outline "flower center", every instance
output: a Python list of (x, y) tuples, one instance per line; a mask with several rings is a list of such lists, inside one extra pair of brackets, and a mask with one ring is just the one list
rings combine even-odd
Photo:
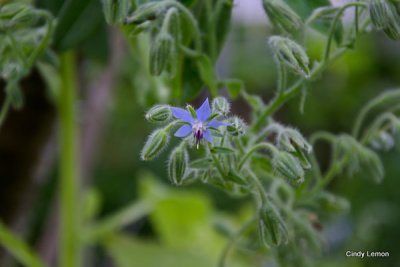
[(199, 146), (200, 141), (204, 138), (203, 137), (205, 129), (205, 124), (203, 122), (199, 121), (194, 121), (196, 122), (192, 125), (192, 129), (193, 135), (196, 141), (197, 149)]

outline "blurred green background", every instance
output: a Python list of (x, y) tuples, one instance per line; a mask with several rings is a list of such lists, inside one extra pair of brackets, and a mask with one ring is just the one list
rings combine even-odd
[[(227, 239), (226, 234), (237, 229), (249, 217), (253, 209), (245, 198), (234, 198), (198, 182), (185, 188), (176, 188), (169, 183), (166, 170), (167, 152), (152, 162), (140, 162), (139, 153), (148, 135), (154, 127), (144, 120), (145, 111), (163, 97), (141, 87), (135, 79), (140, 63), (125, 50), (124, 57), (107, 111), (103, 135), (97, 147), (92, 185), (102, 200), (97, 217), (103, 218), (135, 200), (163, 196), (162, 200), (150, 215), (129, 226), (122, 233), (111, 235), (101, 246), (95, 245), (85, 256), (88, 266), (149, 267), (181, 267), (214, 266)], [(349, 199), (352, 208), (349, 212), (332, 218), (321, 218), (324, 246), (322, 254), (318, 256), (316, 266), (327, 267), (339, 266), (358, 267), (380, 266), (387, 267), (400, 266), (400, 193), (400, 152), (396, 150), (382, 154), (386, 173), (384, 181), (380, 184), (358, 177), (338, 177), (330, 186), (330, 190)], [(373, 33), (360, 37), (355, 48), (326, 71), (321, 78), (312, 84), (308, 92), (303, 113), (300, 108), (300, 96), (293, 99), (274, 116), (281, 123), (296, 127), (307, 136), (319, 130), (341, 133), (349, 132), (357, 114), (365, 103), (385, 90), (400, 87), (400, 44), (389, 40), (383, 34)], [(248, 92), (260, 95), (266, 102), (274, 96), (276, 71), (267, 43), (267, 37), (272, 33), (266, 22), (252, 23), (237, 19), (233, 24), (229, 38), (216, 67), (221, 77), (243, 79)], [(55, 201), (56, 170), (52, 170), (50, 175), (40, 192), (31, 224), (33, 228), (31, 239), (34, 243), (45, 230), (45, 223), (51, 202)], [(243, 266), (276, 266), (258, 244), (240, 244), (229, 260), (228, 267)], [(94, 57), (89, 60), (85, 74), (89, 76), (107, 64), (105, 59), (106, 47), (92, 49), (85, 43), (81, 43), (81, 52)], [(315, 32), (309, 32), (306, 46), (307, 52), (314, 60), (318, 60), (323, 51), (325, 38)], [(348, 251), (389, 251), (390, 258), (349, 258), (344, 255)], [(240, 98), (232, 101), (233, 113), (249, 120), (249, 108)], [(330, 153), (328, 147), (316, 147), (322, 166), (328, 164)], [(97, 22), (93, 31), (98, 33), (90, 41), (101, 40), (103, 31), (95, 31), (96, 27), (104, 28), (104, 22)], [(193, 103), (198, 105), (206, 95), (204, 91)]]

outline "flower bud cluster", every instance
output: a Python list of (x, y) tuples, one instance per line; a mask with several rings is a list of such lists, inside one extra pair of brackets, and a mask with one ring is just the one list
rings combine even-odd
[(387, 0), (371, 0), (369, 4), (369, 9), (371, 20), (375, 27), (384, 31), (388, 37), (394, 40), (400, 40), (400, 15), (397, 10), (395, 5), (391, 1)]
[(273, 36), (269, 38), (269, 44), (274, 56), (277, 63), (282, 64), (287, 67), (291, 70), (307, 79), (310, 74), (309, 63), (309, 59), (306, 53), (302, 47), (294, 41), (288, 38), (280, 36)]
[(272, 24), (279, 29), (286, 32), (291, 33), (298, 30), (302, 27), (303, 23), (300, 17), (282, 0), (263, 0), (263, 6), (266, 13)]

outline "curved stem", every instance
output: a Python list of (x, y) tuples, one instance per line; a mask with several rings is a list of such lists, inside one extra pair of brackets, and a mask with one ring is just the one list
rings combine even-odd
[(361, 139), (363, 143), (365, 143), (369, 141), (373, 133), (374, 133), (379, 130), (379, 129), (385, 121), (394, 122), (395, 122), (399, 119), (392, 113), (387, 112), (385, 113), (384, 113), (375, 120), (369, 128), (362, 139)]
[[(330, 29), (328, 37), (327, 46), (326, 44), (323, 60), (323, 62), (327, 61), (329, 58), (330, 51), (332, 43), (333, 37), (335, 33), (337, 26), (338, 23), (341, 17), (346, 9), (352, 7), (365, 7), (365, 5), (364, 3), (352, 2), (341, 7), (335, 17)], [(357, 24), (356, 23), (358, 29), (358, 22)], [(355, 18), (358, 19), (358, 17)]]
[(388, 102), (398, 102), (400, 98), (400, 90), (394, 90), (385, 93), (376, 98), (373, 99), (364, 106), (357, 117), (356, 121), (353, 128), (352, 133), (353, 137), (357, 138), (358, 137), (360, 133), (361, 127), (366, 117), (371, 110), (378, 106), (382, 104), (388, 104)]
[(261, 143), (254, 146), (247, 152), (239, 163), (238, 168), (239, 172), (241, 170), (243, 166), (253, 153), (254, 153), (258, 150), (263, 149), (267, 149), (271, 151), (273, 153), (278, 153), (278, 150), (272, 144), (266, 143)]
[(219, 260), (218, 267), (225, 267), (226, 265), (227, 260), (229, 252), (232, 250), (235, 244), (242, 235), (254, 224), (257, 218), (255, 216), (254, 218), (250, 220), (241, 226), (241, 227), (237, 232), (236, 234), (232, 236), (229, 242), (227, 243), (222, 252)]
[[(254, 123), (251, 128), (251, 131), (255, 132), (259, 130), (262, 126), (265, 121), (268, 117), (282, 106), (285, 102), (295, 95), (301, 91), (301, 86), (305, 79), (300, 78), (290, 87), (281, 95), (276, 95), (264, 109), (261, 114)], [(337, 49), (332, 57), (330, 57), (328, 61), (316, 66), (311, 72), (309, 80), (315, 79), (317, 76), (339, 57), (346, 52), (348, 48), (341, 48)]]
[(42, 39), (40, 43), (32, 53), (29, 58), (28, 61), (28, 66), (31, 67), (37, 59), (49, 44), (52, 36), (53, 35), (54, 27), (51, 15), (47, 12), (43, 11), (39, 11), (37, 15), (44, 17), (47, 23), (47, 30), (45, 35)]
[(221, 176), (224, 177), (226, 176), (225, 172), (223, 168), (220, 163), (219, 159), (211, 152), (211, 145), (209, 142), (207, 146), (209, 152), (216, 167)]

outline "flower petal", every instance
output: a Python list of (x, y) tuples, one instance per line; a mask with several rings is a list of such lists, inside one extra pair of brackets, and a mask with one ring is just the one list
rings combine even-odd
[(206, 126), (216, 128), (222, 126), (228, 126), (229, 124), (215, 120), (212, 120), (206, 124), (208, 125)]
[(171, 107), (171, 110), (174, 117), (178, 119), (182, 120), (186, 122), (191, 123), (193, 122), (193, 118), (189, 112), (181, 108)]
[(210, 131), (208, 130), (207, 129), (204, 133), (204, 137), (208, 142), (212, 143), (213, 139)]
[(192, 131), (192, 127), (190, 125), (186, 124), (181, 127), (175, 132), (174, 136), (179, 137), (185, 137), (189, 135)]
[(211, 109), (210, 107), (208, 98), (207, 98), (200, 107), (196, 111), (197, 118), (201, 121), (204, 122), (211, 116)]

